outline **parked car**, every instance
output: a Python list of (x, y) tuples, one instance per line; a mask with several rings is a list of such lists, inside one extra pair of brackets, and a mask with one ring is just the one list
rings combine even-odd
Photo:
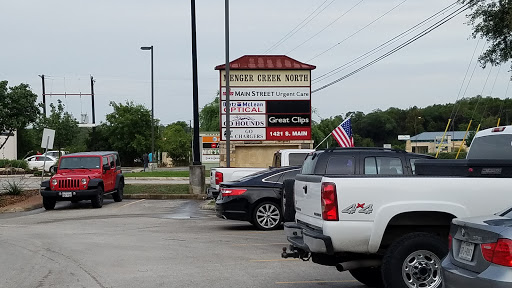
[[(207, 192), (208, 198), (217, 198), (219, 191), (219, 184), (222, 182), (229, 182), (260, 171), (265, 171), (268, 167), (253, 168), (255, 167), (231, 167), (227, 168), (223, 167), (215, 167), (210, 169), (210, 187), (207, 188)], [(312, 149), (283, 149), (277, 151), (274, 153), (271, 167), (299, 166), (304, 162), (304, 160), (309, 153), (315, 151)]]
[(101, 208), (103, 204), (103, 200), (105, 195), (111, 194), (115, 202), (119, 202), (123, 200), (124, 182), (124, 177), (122, 173), (119, 156), (117, 152), (105, 151), (107, 152), (84, 152), (65, 155), (60, 158), (58, 167), (55, 169), (56, 174), (49, 179), (42, 182), (41, 185), (42, 189), (41, 194), (43, 198), (43, 205), (46, 210), (53, 210), (57, 201), (69, 201), (75, 203), (81, 200), (91, 200), (93, 208)]
[(33, 169), (42, 170), (44, 165), (44, 170), (46, 171), (50, 171), (50, 167), (55, 166), (57, 163), (57, 158), (56, 158), (52, 156), (34, 155), (25, 159), (25, 161), (27, 161), (29, 169)]
[(449, 239), (450, 247), (448, 255), (442, 262), (442, 271), (445, 288), (460, 287), (470, 288), (473, 287), (512, 287), (512, 207), (504, 212), (496, 215), (469, 218), (455, 219), (452, 222)]
[(46, 155), (51, 156), (56, 158), (60, 158), (59, 157), (64, 155), (69, 154), (69, 151), (60, 151), (56, 150), (54, 151), (48, 151), (42, 154), (42, 155)]
[(261, 230), (270, 230), (278, 228), (282, 222), (281, 196), (284, 180), (293, 178), (299, 173), (300, 167), (296, 166), (289, 166), (291, 167), (274, 168), (267, 169), (231, 182), (224, 182), (220, 184), (220, 192), (216, 202), (216, 212), (218, 217), (226, 219), (248, 221)]

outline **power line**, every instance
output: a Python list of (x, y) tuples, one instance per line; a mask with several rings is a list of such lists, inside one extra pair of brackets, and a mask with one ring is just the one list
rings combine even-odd
[(412, 27), (389, 40), (383, 43), (375, 48), (352, 60), (347, 63), (340, 66), (336, 68), (313, 79), (313, 83), (318, 82), (324, 79), (340, 72), (360, 62), (365, 59), (389, 46), (405, 36), (418, 29), (419, 27), (435, 18), (441, 14), (445, 13), (445, 12), (453, 7), (458, 2), (455, 2), (441, 10)]
[(387, 15), (407, 1), (408, 0), (404, 0), (383, 14), (372, 21), (368, 24), (363, 27), (344, 39), (326, 50), (306, 61), (308, 62), (324, 54), (333, 49), (344, 42), (357, 34)]
[(294, 28), (289, 32), (286, 35), (264, 52), (265, 55), (282, 44), (303, 28), (320, 14), (336, 0), (333, 0), (325, 6), (315, 15), (314, 15), (316, 11), (317, 11), (329, 0), (326, 0), (309, 15)]
[[(471, 60), (466, 71), (463, 82), (461, 84), (457, 98), (454, 104), (454, 106), (450, 115), (450, 119), (455, 119), (458, 113), (461, 106), (460, 103), (457, 106), (456, 104), (460, 97), (463, 86), (464, 88), (464, 83), (472, 63), (481, 38), (479, 38), (476, 45), (472, 55)], [(469, 86), (473, 78), (476, 68), (478, 64), (478, 61), (476, 61), (472, 72), (468, 81), (465, 89), (463, 94), (462, 95), (462, 99), (465, 96)], [(484, 44), (481, 53), (482, 53), (486, 46), (485, 42)], [(454, 120), (451, 125), (453, 130), (454, 128)], [(454, 109), (457, 108), (456, 110)]]
[(291, 50), (286, 53), (287, 54), (291, 53), (292, 52), (303, 45), (308, 42), (312, 39), (331, 26), (340, 19), (347, 14), (352, 10), (361, 4), (364, 0), (360, 0), (360, 1), (343, 13), (337, 18), (322, 29), (318, 32), (300, 44)]
[(386, 58), (402, 49), (423, 37), (444, 24), (458, 15), (464, 11), (468, 9), (468, 5), (466, 4), (439, 21), (435, 24), (424, 30), (410, 39), (386, 53), (363, 66), (344, 76), (323, 86), (312, 91), (314, 93), (324, 89), (337, 83), (365, 69)]

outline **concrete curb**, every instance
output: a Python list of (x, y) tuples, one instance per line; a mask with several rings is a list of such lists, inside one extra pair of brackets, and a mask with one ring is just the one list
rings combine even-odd
[(145, 180), (149, 181), (154, 180), (178, 180), (182, 181), (189, 180), (189, 177), (126, 177), (125, 175), (125, 181), (130, 180)]
[(8, 210), (6, 209), (0, 208), (0, 214), (3, 213), (11, 213), (18, 212), (29, 211), (37, 209), (44, 207), (43, 206), (42, 202), (26, 207), (15, 207)]
[(128, 194), (130, 195), (124, 194), (123, 197), (125, 199), (143, 199), (158, 200), (162, 200), (183, 199), (193, 199), (202, 200), (206, 199), (206, 195), (204, 194)]

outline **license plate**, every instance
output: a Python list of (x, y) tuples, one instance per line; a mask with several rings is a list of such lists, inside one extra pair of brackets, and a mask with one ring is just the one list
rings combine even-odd
[(459, 253), (459, 258), (460, 258), (467, 261), (471, 261), (473, 255), (475, 244), (468, 242), (463, 242), (465, 241), (461, 242), (461, 245)]
[(62, 192), (62, 197), (72, 197), (72, 192)]

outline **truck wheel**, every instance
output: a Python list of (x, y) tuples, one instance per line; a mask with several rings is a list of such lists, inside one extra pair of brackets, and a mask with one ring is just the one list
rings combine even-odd
[(295, 217), (294, 196), (294, 185), (295, 179), (286, 179), (283, 183), (282, 201), (283, 219), (284, 222), (293, 222), (295, 221)]
[(45, 209), (46, 210), (54, 210), (56, 204), (56, 200), (52, 198), (44, 197), (43, 198), (43, 206)]
[(370, 287), (383, 287), (383, 285), (381, 267), (379, 266), (380, 267), (375, 267), (361, 268), (349, 270), (350, 274), (358, 281)]
[(386, 287), (401, 288), (414, 288), (419, 287), (432, 288), (441, 287), (442, 283), (441, 266), (441, 259), (447, 255), (448, 251), (448, 247), (447, 243), (435, 235), (428, 233), (412, 233), (404, 236), (393, 242), (391, 246), (388, 248), (383, 260), (382, 269), (382, 276)]
[(121, 179), (121, 183), (120, 181), (118, 188), (116, 192), (112, 194), (115, 202), (121, 202), (123, 199), (124, 187), (124, 183)]
[(254, 210), (253, 215), (253, 223), (258, 229), (263, 230), (271, 230), (276, 229), (280, 225), (282, 220), (280, 208), (275, 203), (271, 202), (263, 202), (258, 205)]
[(101, 208), (103, 204), (103, 196), (104, 198), (103, 188), (100, 186), (98, 186), (97, 191), (97, 193), (91, 201), (92, 207), (95, 208)]

